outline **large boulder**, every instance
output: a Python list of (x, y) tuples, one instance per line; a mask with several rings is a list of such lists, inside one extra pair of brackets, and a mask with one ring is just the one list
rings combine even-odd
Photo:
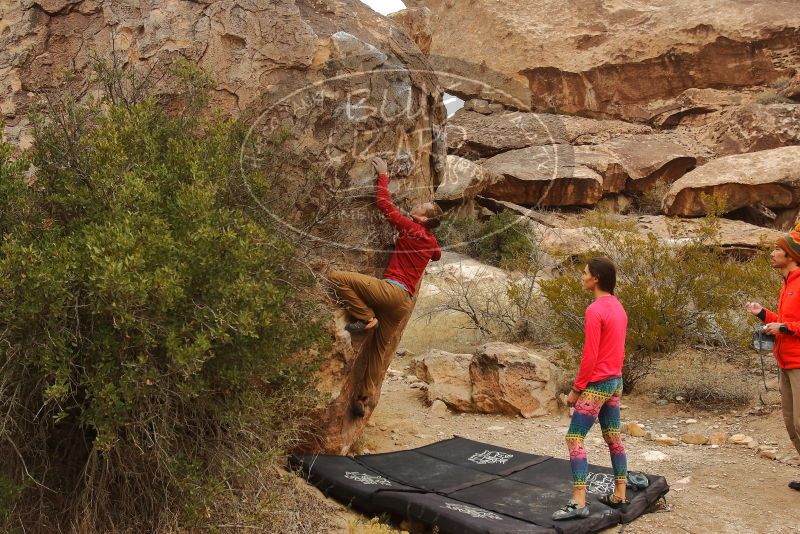
[(416, 8), (404, 9), (389, 15), (389, 18), (397, 24), (412, 38), (419, 48), (425, 54), (429, 54), (432, 41), (432, 14), (429, 8), (424, 7)]
[[(773, 243), (780, 234), (778, 231), (746, 223), (742, 221), (719, 218), (717, 222), (718, 228), (713, 245), (719, 246), (728, 253), (737, 257), (749, 257), (761, 250), (766, 245)], [(702, 222), (697, 219), (687, 219), (673, 218), (660, 216), (640, 216), (635, 218), (636, 228), (643, 235), (652, 234), (666, 244), (678, 246), (682, 243), (701, 235), (702, 229)]]
[(625, 134), (645, 134), (653, 132), (650, 127), (616, 120), (598, 120), (575, 116), (542, 113), (504, 112), (487, 115), (463, 109), (455, 113), (447, 123), (447, 143), (449, 152), (469, 159), (488, 158), (507, 151), (535, 146), (555, 144), (594, 144)]
[(430, 402), (443, 401), (452, 409), (463, 412), (496, 413), (521, 416), (526, 418), (548, 415), (558, 408), (557, 395), (558, 369), (544, 357), (528, 349), (505, 343), (495, 342), (483, 345), (472, 354), (454, 354), (434, 349), (418, 359), (415, 366), (418, 378), (428, 383), (428, 397)]
[(627, 182), (613, 186), (609, 184), (611, 177), (604, 178), (607, 191), (624, 191), (632, 193), (641, 193), (651, 189), (660, 181), (664, 183), (672, 183), (697, 165), (697, 158), (694, 151), (687, 149), (670, 136), (659, 134), (647, 135), (623, 136), (611, 140), (603, 145), (608, 151), (614, 155), (626, 173)]
[[(795, 52), (800, 44), (800, 11), (793, 2), (785, 0), (754, 0), (746, 3), (721, 0), (650, 0), (646, 2), (566, 0), (496, 0), (464, 2), (449, 0), (408, 0), (407, 5), (425, 5), (434, 12), (432, 55), (446, 58), (441, 67), (468, 79), (477, 79), (516, 95), (519, 87), (525, 87), (532, 109), (647, 120), (652, 114), (647, 105), (653, 101), (673, 98), (690, 88), (738, 89), (765, 85), (793, 75), (800, 64), (800, 57)], [(455, 76), (450, 83), (466, 91)], [(488, 71), (492, 73), (491, 79), (480, 77)], [(500, 75), (508, 77), (504, 86)]]
[(544, 357), (530, 350), (505, 343), (495, 342), (487, 344), (476, 350), (470, 370), (473, 388), (473, 399), (475, 410), (482, 413), (500, 413), (512, 415), (520, 415), (526, 418), (547, 415), (557, 409), (557, 368)]
[(544, 145), (509, 151), (493, 157), (484, 162), (484, 168), (501, 178), (484, 190), (484, 196), (517, 204), (540, 207), (557, 206), (590, 206), (596, 204), (607, 190), (606, 184), (625, 184), (624, 171), (611, 154), (600, 148), (592, 146)]
[(415, 364), (418, 378), (428, 384), (427, 394), (431, 403), (440, 400), (444, 402), (453, 410), (464, 412), (472, 411), (472, 386), (470, 372), (473, 355), (469, 354), (456, 354), (433, 349), (423, 356), (417, 357)]
[(490, 173), (483, 167), (469, 160), (450, 154), (447, 158), (445, 174), (435, 193), (435, 199), (440, 202), (459, 202), (472, 199), (492, 183), (496, 181), (498, 177)]
[[(404, 209), (433, 198), (433, 189), (441, 180), (445, 163), (444, 128), (446, 117), (439, 84), (421, 50), (397, 25), (356, 0), (27, 0), (0, 3), (0, 108), (4, 117), (4, 137), (22, 148), (31, 142), (28, 111), (43, 96), (68, 92), (85, 98), (96, 94), (100, 82), (91, 72), (95, 54), (109, 64), (153, 81), (148, 90), (170, 107), (181, 103), (180, 88), (170, 81), (170, 68), (179, 56), (200, 65), (214, 80), (208, 109), (246, 119), (254, 149), (248, 156), (268, 153), (273, 139), (281, 136), (281, 197), (279, 218), (294, 241), (315, 240), (323, 258), (313, 264), (320, 271), (334, 267), (381, 275), (394, 234), (374, 207), (374, 178), (369, 159), (376, 154), (389, 158), (393, 174), (404, 179), (392, 183), (394, 197)], [(369, 420), (351, 418), (348, 409), (360, 363), (359, 350), (365, 340), (353, 339), (330, 321), (334, 347), (321, 371), (322, 393), (332, 401), (320, 409), (317, 441), (308, 448), (345, 454)]]
[(797, 207), (800, 203), (800, 145), (724, 157), (712, 161), (692, 171), (673, 183), (663, 201), (663, 210), (665, 214), (689, 217), (705, 215), (712, 206), (707, 205), (712, 197), (714, 204), (721, 202), (727, 212), (758, 204), (771, 209), (783, 209)]
[(647, 106), (648, 112), (650, 113), (649, 122), (661, 128), (671, 128), (681, 125), (696, 125), (708, 123), (715, 112), (720, 111), (732, 106), (741, 106), (751, 101), (751, 96), (747, 93), (731, 90), (723, 90), (708, 88), (699, 89), (691, 88), (672, 99), (651, 101)]
[(796, 104), (777, 103), (768, 105), (752, 103), (745, 106), (731, 107), (711, 115), (708, 123), (701, 127), (695, 128), (695, 135), (699, 142), (705, 145), (718, 156), (729, 155), (766, 150), (800, 144), (800, 105)]

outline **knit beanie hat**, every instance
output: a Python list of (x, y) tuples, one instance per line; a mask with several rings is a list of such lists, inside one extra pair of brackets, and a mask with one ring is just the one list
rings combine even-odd
[(800, 223), (791, 232), (784, 234), (777, 239), (777, 245), (782, 249), (793, 259), (800, 264)]

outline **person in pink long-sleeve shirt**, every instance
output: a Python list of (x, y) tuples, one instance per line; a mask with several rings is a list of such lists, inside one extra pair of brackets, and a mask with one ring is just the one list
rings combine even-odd
[(609, 447), (615, 480), (615, 492), (599, 497), (600, 502), (614, 509), (626, 505), (627, 459), (620, 433), (620, 402), (622, 391), (622, 371), (625, 354), (625, 345), (627, 326), (627, 315), (621, 304), (613, 294), (616, 283), (616, 268), (610, 260), (598, 258), (589, 262), (584, 271), (582, 279), (584, 289), (592, 292), (595, 299), (585, 312), (585, 340), (581, 364), (568, 399), (568, 404), (575, 407), (566, 438), (573, 478), (573, 497), (568, 504), (553, 514), (554, 521), (588, 517), (591, 513), (586, 501), (586, 490), (588, 471), (588, 460), (584, 444), (585, 437), (599, 417), (603, 436)]

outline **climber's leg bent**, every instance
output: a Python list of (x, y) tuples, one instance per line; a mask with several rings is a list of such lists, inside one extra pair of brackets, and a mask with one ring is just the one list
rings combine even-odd
[(384, 282), (370, 276), (352, 272), (334, 271), (329, 274), (328, 279), (338, 298), (353, 319), (346, 327), (349, 332), (358, 333), (375, 328), (380, 323), (373, 308), (381, 304), (385, 298), (379, 286)]
[[(388, 308), (379, 308), (378, 312), (382, 326), (373, 332), (364, 351), (365, 363), (363, 378), (356, 391), (357, 395), (354, 404), (361, 403), (365, 406), (374, 407), (386, 371), (393, 356), (398, 341), (402, 333), (401, 329), (413, 309), (414, 302), (406, 291), (388, 282), (382, 282), (391, 296)], [(360, 411), (354, 406), (354, 415)]]

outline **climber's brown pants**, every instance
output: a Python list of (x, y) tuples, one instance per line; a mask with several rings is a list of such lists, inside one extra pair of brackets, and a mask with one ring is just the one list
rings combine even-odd
[(383, 375), (393, 354), (398, 339), (401, 334), (400, 329), (413, 309), (414, 303), (409, 293), (392, 283), (362, 274), (351, 272), (334, 271), (329, 274), (330, 283), (343, 305), (354, 318), (367, 321), (377, 316), (380, 325), (371, 331), (370, 338), (366, 340), (364, 376), (357, 391), (358, 397), (366, 397), (373, 402), (381, 386)]

